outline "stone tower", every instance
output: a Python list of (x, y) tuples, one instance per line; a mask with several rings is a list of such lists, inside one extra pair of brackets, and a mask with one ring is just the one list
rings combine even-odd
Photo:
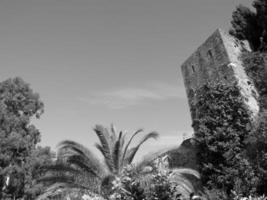
[(197, 89), (208, 82), (222, 82), (230, 86), (234, 86), (235, 82), (240, 90), (240, 94), (247, 109), (253, 119), (256, 117), (259, 111), (259, 107), (257, 99), (258, 95), (257, 91), (254, 86), (252, 80), (249, 79), (245, 71), (241, 61), (240, 56), (243, 51), (250, 51), (249, 46), (246, 46), (238, 40), (223, 31), (218, 29), (183, 63), (181, 67), (185, 86), (192, 117), (192, 119), (197, 110), (193, 107), (195, 100), (196, 102), (195, 92)]

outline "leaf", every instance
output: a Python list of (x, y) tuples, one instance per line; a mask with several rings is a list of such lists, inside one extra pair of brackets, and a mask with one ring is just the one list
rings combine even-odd
[(101, 152), (103, 155), (109, 168), (113, 171), (114, 169), (114, 165), (111, 153), (111, 148), (112, 148), (110, 144), (110, 137), (107, 129), (106, 129), (101, 125), (96, 125), (96, 128), (95, 126), (94, 130), (98, 137), (100, 141), (102, 147), (102, 151)]
[(143, 129), (139, 129), (135, 132), (134, 133), (129, 140), (124, 149), (124, 152), (123, 153), (121, 165), (125, 164), (124, 163), (125, 158), (129, 147), (134, 137), (138, 134), (143, 131)]
[(116, 174), (117, 173), (119, 173), (120, 169), (120, 165), (121, 149), (121, 144), (122, 132), (120, 132), (119, 136), (115, 144), (113, 152), (113, 160)]
[(144, 138), (139, 142), (137, 146), (130, 149), (127, 153), (127, 155), (125, 159), (125, 162), (128, 164), (132, 163), (133, 160), (137, 152), (143, 143), (150, 139), (157, 139), (159, 135), (157, 132), (151, 132), (144, 136)]
[(104, 167), (100, 162), (98, 158), (87, 148), (83, 146), (83, 145), (73, 141), (67, 140), (64, 141), (58, 144), (58, 154), (59, 158), (67, 158), (75, 154), (78, 155), (80, 155), (86, 162), (91, 164), (92, 168), (98, 170), (97, 173), (101, 174), (105, 171)]

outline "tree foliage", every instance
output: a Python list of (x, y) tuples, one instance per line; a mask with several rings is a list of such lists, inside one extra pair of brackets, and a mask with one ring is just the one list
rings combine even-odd
[(253, 164), (256, 171), (259, 177), (259, 183), (257, 189), (258, 193), (263, 194), (267, 194), (267, 151), (267, 91), (267, 53), (253, 52), (251, 53), (247, 53), (242, 55), (244, 65), (248, 75), (253, 81), (259, 93), (260, 111), (257, 122), (255, 125), (254, 129), (251, 133), (248, 142), (249, 147), (247, 152), (249, 156), (250, 160)]
[(110, 130), (100, 125), (96, 125), (94, 130), (99, 139), (100, 143), (96, 143), (96, 148), (100, 151), (104, 159), (104, 163), (99, 160), (89, 149), (82, 145), (73, 141), (64, 141), (59, 144), (57, 163), (55, 165), (45, 166), (43, 171), (46, 171), (46, 175), (39, 180), (42, 182), (48, 182), (55, 190), (54, 186), (57, 185), (60, 187), (71, 188), (82, 188), (90, 190), (97, 193), (101, 193), (105, 195), (108, 195), (110, 191), (112, 182), (115, 178), (120, 176), (123, 168), (127, 165), (132, 163), (135, 156), (140, 147), (149, 139), (155, 139), (159, 136), (156, 132), (152, 132), (145, 135), (134, 147), (130, 147), (134, 138), (140, 133), (142, 132), (142, 129), (137, 130), (126, 143), (126, 134), (122, 132), (117, 133), (114, 127), (111, 126)]
[(241, 40), (248, 40), (251, 46), (254, 51), (267, 51), (267, 1), (265, 0), (254, 0), (253, 4), (251, 5), (255, 8), (255, 12), (246, 7), (242, 5), (239, 5), (233, 13), (232, 15), (232, 19), (231, 23), (232, 25), (232, 29), (230, 30), (230, 34), (234, 35), (236, 37)]
[[(33, 184), (33, 168), (35, 167), (33, 161), (36, 163), (42, 163), (38, 154), (42, 152), (41, 148), (37, 149), (36, 148), (37, 143), (40, 142), (40, 132), (31, 122), (32, 118), (39, 118), (43, 112), (44, 106), (37, 93), (33, 92), (29, 85), (20, 78), (15, 78), (13, 79), (9, 79), (0, 83), (0, 185), (2, 198), (6, 198), (10, 197), (15, 198), (20, 198), (26, 195), (27, 192), (31, 193), (31, 188)], [(46, 151), (47, 155), (50, 155), (50, 149), (48, 154)]]
[(267, 60), (267, 53), (255, 52), (250, 52), (246, 53), (243, 53), (242, 58), (246, 72), (253, 82), (259, 94), (259, 99), (261, 110), (267, 109)]
[(252, 52), (243, 53), (242, 58), (245, 69), (257, 89), (259, 94), (260, 112), (257, 120), (252, 131), (250, 133), (247, 142), (247, 146), (246, 153), (251, 163), (258, 178), (257, 192), (261, 194), (267, 194), (267, 172), (267, 145), (266, 141), (267, 137), (267, 70), (267, 53), (266, 55), (267, 47), (267, 0), (254, 0), (252, 5), (255, 9), (255, 12), (241, 5), (233, 12), (232, 25), (232, 30), (229, 30), (231, 34), (242, 40), (248, 40), (251, 46), (254, 51)]
[(167, 159), (166, 161), (166, 156), (158, 158), (147, 167), (146, 172), (141, 173), (137, 173), (133, 166), (129, 166), (124, 169), (121, 177), (113, 182), (113, 188), (114, 188), (109, 197), (110, 200), (153, 200), (157, 199), (164, 200), (172, 200), (189, 199), (190, 195), (191, 194), (200, 192), (193, 186), (192, 182), (200, 179), (199, 173), (197, 171), (187, 168), (177, 168), (169, 169)]
[(246, 141), (252, 126), (249, 114), (245, 108), (240, 95), (238, 87), (230, 87), (222, 83), (216, 84), (209, 83), (201, 88), (195, 93), (197, 101), (194, 106), (198, 108), (197, 114), (194, 120), (193, 125), (195, 132), (195, 137), (198, 143), (199, 150), (200, 170), (204, 185), (211, 189), (212, 188), (218, 189), (227, 195), (230, 195), (232, 189), (241, 194), (253, 193), (256, 189), (257, 182), (258, 180), (250, 163), (244, 154), (244, 152), (246, 145)]

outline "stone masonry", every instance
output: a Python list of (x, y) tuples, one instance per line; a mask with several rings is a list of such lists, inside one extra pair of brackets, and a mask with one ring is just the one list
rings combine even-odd
[(181, 67), (185, 86), (192, 117), (193, 119), (198, 109), (193, 106), (196, 100), (194, 95), (196, 90), (208, 82), (221, 82), (230, 86), (232, 86), (236, 83), (239, 89), (245, 105), (253, 120), (257, 115), (259, 111), (258, 98), (258, 94), (252, 82), (247, 75), (240, 59), (240, 56), (243, 51), (250, 51), (249, 46), (239, 41), (223, 31), (218, 29), (183, 63)]

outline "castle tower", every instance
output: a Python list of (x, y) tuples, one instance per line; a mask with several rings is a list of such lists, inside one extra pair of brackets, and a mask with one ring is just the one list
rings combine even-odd
[(181, 67), (185, 86), (189, 104), (191, 111), (192, 119), (197, 110), (193, 107), (195, 100), (196, 102), (195, 92), (197, 89), (208, 82), (222, 82), (230, 86), (233, 86), (235, 82), (240, 90), (240, 95), (242, 96), (244, 103), (253, 119), (256, 117), (259, 111), (259, 107), (257, 99), (258, 95), (257, 91), (254, 86), (252, 80), (250, 80), (246, 73), (241, 61), (240, 56), (243, 51), (251, 51), (247, 45), (247, 47), (238, 40), (226, 33), (219, 29), (218, 29), (183, 63)]

